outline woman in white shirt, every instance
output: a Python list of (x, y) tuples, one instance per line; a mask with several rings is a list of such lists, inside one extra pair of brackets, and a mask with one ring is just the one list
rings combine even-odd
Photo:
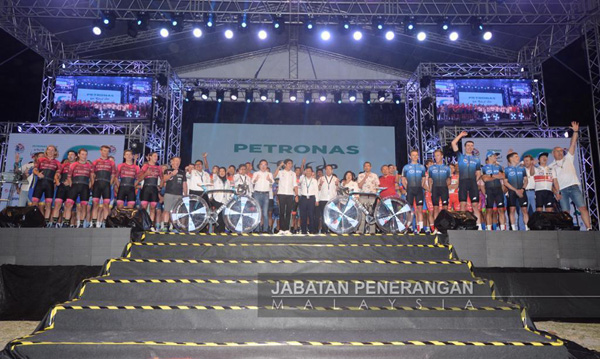
[[(231, 189), (232, 186), (230, 182), (227, 178), (227, 173), (225, 167), (220, 167), (217, 177), (213, 178), (213, 190)], [(214, 206), (216, 210), (228, 202), (232, 195), (231, 193), (223, 192), (213, 192), (211, 196), (213, 200), (212, 206)], [(215, 233), (222, 233), (225, 231), (225, 227), (223, 219), (223, 212), (221, 212), (218, 218), (217, 226), (214, 230)]]
[(259, 171), (254, 173), (252, 177), (252, 182), (254, 189), (253, 196), (259, 203), (262, 213), (262, 220), (261, 233), (268, 233), (269, 222), (269, 218), (268, 214), (269, 210), (269, 200), (272, 195), (272, 185), (274, 181), (273, 175), (267, 170), (267, 161), (263, 159), (259, 163)]
[[(351, 192), (360, 192), (360, 190), (358, 184), (355, 180), (355, 176), (353, 172), (351, 171), (347, 171), (344, 175), (344, 177), (342, 181), (341, 186), (342, 187), (348, 188)], [(355, 195), (356, 198), (358, 198), (358, 195)]]

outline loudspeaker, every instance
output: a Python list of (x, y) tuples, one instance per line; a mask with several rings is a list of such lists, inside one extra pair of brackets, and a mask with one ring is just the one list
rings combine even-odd
[(44, 216), (37, 206), (30, 206), (26, 207), (5, 207), (0, 213), (0, 227), (5, 228), (32, 227), (32, 228), (39, 227), (45, 227), (46, 222)]
[(114, 208), (106, 220), (106, 228), (118, 228), (127, 227), (132, 228), (131, 233), (131, 240), (136, 241), (140, 240), (144, 232), (148, 230), (152, 227), (152, 222), (147, 211), (142, 209), (135, 209), (124, 208), (122, 209)]
[(451, 212), (446, 210), (442, 210), (436, 218), (434, 222), (436, 229), (443, 233), (447, 233), (448, 230), (477, 230), (477, 218), (471, 212), (463, 211), (459, 211)]
[(530, 230), (577, 230), (573, 223), (573, 219), (571, 215), (567, 212), (535, 212), (530, 216), (527, 224)]

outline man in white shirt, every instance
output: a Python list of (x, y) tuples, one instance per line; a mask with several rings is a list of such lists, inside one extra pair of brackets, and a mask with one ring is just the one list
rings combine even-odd
[[(302, 234), (307, 234), (309, 231), (313, 234), (317, 233), (318, 229), (318, 224), (315, 220), (314, 211), (315, 213), (315, 206), (317, 206), (319, 201), (319, 195), (318, 184), (312, 169), (309, 165), (305, 170), (303, 175), (300, 178), (298, 191), (299, 193), (299, 197), (300, 225)], [(308, 228), (308, 222), (310, 218), (310, 228)]]
[(527, 175), (527, 186), (525, 187), (525, 191), (527, 196), (528, 204), (528, 214), (531, 215), (536, 211), (535, 196), (535, 178), (534, 180), (535, 165), (534, 158), (530, 154), (526, 154), (523, 159), (523, 166), (525, 167)]
[(209, 174), (204, 170), (203, 161), (201, 160), (196, 160), (194, 165), (190, 165), (186, 167), (186, 173), (187, 187), (190, 195), (196, 195), (201, 197), (210, 204), (208, 195), (205, 194), (206, 186), (212, 185), (212, 181)]
[(246, 193), (248, 196), (252, 196), (253, 189), (252, 180), (246, 173), (247, 169), (246, 164), (241, 164), (238, 169), (238, 173), (234, 175), (234, 186), (236, 190), (241, 186), (243, 186), (247, 188), (247, 192)]
[(328, 201), (332, 200), (333, 198), (337, 196), (337, 190), (339, 186), (339, 181), (338, 177), (333, 174), (333, 169), (331, 165), (326, 165), (325, 170), (325, 175), (320, 177), (318, 180), (319, 195), (318, 196), (319, 200), (318, 207), (315, 218), (317, 222), (321, 227), (322, 232), (327, 232), (327, 227), (322, 223), (323, 219), (324, 208)]
[(275, 172), (274, 177), (279, 179), (278, 190), (279, 212), (280, 210), (279, 222), (280, 234), (287, 235), (291, 234), (290, 229), (291, 214), (295, 202), (298, 202), (298, 187), (296, 173), (292, 170), (293, 166), (293, 161), (290, 159), (285, 159), (278, 167)]
[[(358, 175), (357, 181), (361, 192), (376, 193), (379, 185), (379, 178), (376, 174), (371, 172), (371, 162), (365, 162), (363, 166), (364, 171)], [(367, 208), (372, 208), (375, 202), (376, 197), (372, 196), (360, 195), (359, 201)], [(366, 218), (364, 218), (358, 229), (360, 233), (366, 233)], [(374, 234), (375, 232), (375, 225), (369, 225), (369, 233)]]
[(264, 159), (259, 162), (259, 171), (254, 173), (252, 177), (252, 181), (254, 189), (253, 196), (259, 203), (262, 212), (262, 224), (259, 230), (263, 233), (267, 233), (269, 225), (269, 215), (268, 217), (270, 193), (272, 196), (272, 185), (274, 181), (273, 175), (268, 171), (267, 167), (268, 163)]
[(586, 229), (591, 230), (590, 216), (583, 195), (581, 188), (581, 183), (578, 177), (574, 164), (574, 158), (579, 132), (579, 123), (575, 121), (570, 124), (573, 131), (570, 143), (570, 147), (565, 155), (562, 147), (555, 147), (553, 150), (554, 161), (549, 167), (553, 169), (559, 186), (560, 194), (556, 197), (559, 199), (562, 210), (570, 213), (571, 208), (570, 205), (572, 201), (580, 213)]
[[(34, 179), (33, 172), (34, 164), (37, 159), (42, 153), (38, 152), (32, 156), (33, 161), (27, 163), (21, 166), (20, 170), (23, 175), (23, 177), (26, 181), (21, 184), (20, 188), (17, 188), (19, 195), (19, 201), (18, 206), (23, 207), (27, 206), (29, 199), (29, 189), (32, 184)], [(20, 156), (17, 152), (15, 156), (15, 160), (16, 168), (21, 162)]]
[(554, 176), (554, 172), (551, 168), (547, 166), (548, 154), (549, 153), (543, 152), (538, 155), (539, 166), (534, 168), (534, 173), (536, 205), (536, 211), (540, 212), (544, 210), (547, 212), (553, 212), (556, 204), (555, 194), (558, 194), (558, 184)]

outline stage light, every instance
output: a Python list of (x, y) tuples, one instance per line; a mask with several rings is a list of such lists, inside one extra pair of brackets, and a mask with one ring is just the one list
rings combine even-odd
[(353, 39), (356, 41), (360, 41), (362, 39), (363, 35), (361, 31), (359, 30), (355, 30), (353, 34)]
[(378, 16), (378, 17), (373, 18), (372, 23), (373, 29), (379, 32), (383, 31), (384, 27), (384, 22), (382, 17)]
[(564, 136), (566, 138), (570, 137), (569, 136), (569, 135), (568, 131), (565, 131)]
[(472, 35), (477, 36), (483, 33), (484, 29), (484, 26), (481, 18), (475, 18), (471, 23), (471, 29)]
[(315, 29), (316, 25), (313, 17), (309, 15), (310, 16), (306, 16), (303, 21), (304, 29), (308, 31), (308, 32), (312, 32)]
[(447, 17), (444, 18), (439, 20), (438, 23), (438, 32), (443, 35), (443, 34), (447, 33), (450, 29), (450, 23)]
[(491, 40), (493, 36), (492, 32), (488, 30), (489, 31), (485, 31), (482, 36), (483, 40), (488, 41), (490, 41)]
[(203, 34), (202, 30), (199, 26), (195, 25), (192, 31), (193, 36), (197, 38), (200, 38)]
[(355, 102), (357, 98), (357, 92), (354, 90), (350, 90), (348, 96), (349, 101), (351, 102)]
[(452, 41), (457, 41), (459, 37), (459, 36), (458, 32), (454, 31), (450, 32), (449, 36), (449, 40)]
[(131, 20), (127, 22), (127, 33), (130, 37), (134, 38), (137, 37), (138, 33), (138, 28), (136, 22), (132, 20)]
[(247, 20), (247, 15), (248, 14), (244, 13), (239, 20), (238, 26), (238, 30), (243, 33), (244, 31), (245, 33), (248, 29), (249, 24)]
[(66, 68), (66, 64), (64, 63), (62, 63), (61, 66), (64, 70)]
[(103, 12), (101, 18), (101, 22), (103, 27), (110, 29), (114, 28), (114, 27), (116, 23), (116, 16), (114, 12), (110, 11), (108, 12)]
[(334, 102), (340, 104), (342, 103), (342, 96), (341, 92), (337, 91), (335, 92), (334, 93)]
[(319, 96), (319, 100), (322, 102), (325, 102), (327, 99), (327, 93), (325, 92), (320, 92)]
[(283, 100), (283, 95), (282, 91), (276, 91), (275, 94), (275, 103), (281, 103)]
[(136, 18), (135, 23), (137, 26), (138, 30), (144, 31), (147, 30), (149, 22), (149, 15), (145, 13), (139, 13)]
[(400, 105), (401, 103), (401, 96), (398, 94), (394, 94), (393, 97), (393, 101), (396, 105)]
[(312, 93), (309, 91), (305, 91), (304, 94), (304, 100), (306, 104), (309, 104), (311, 102), (312, 98)]
[(238, 99), (238, 90), (236, 89), (230, 91), (230, 99), (233, 101), (237, 101)]
[(345, 16), (341, 18), (340, 25), (340, 30), (343, 34), (351, 29), (351, 24), (349, 19)]
[(172, 16), (170, 21), (171, 29), (176, 32), (180, 32), (183, 30), (184, 26), (184, 16), (180, 14), (176, 14)]
[(245, 94), (245, 98), (247, 103), (251, 103), (252, 102), (254, 97), (254, 93), (253, 90), (249, 89), (246, 89)]
[(233, 31), (230, 29), (226, 29), (224, 32), (224, 36), (228, 39), (232, 39), (234, 35)]
[(363, 91), (362, 95), (363, 101), (366, 104), (371, 104), (371, 93), (368, 91)]
[(224, 96), (225, 92), (224, 90), (217, 90), (216, 92), (216, 96), (217, 102), (222, 102), (224, 100)]
[(161, 36), (161, 37), (165, 38), (169, 36), (170, 32), (169, 31), (166, 27), (161, 27), (159, 32)]
[(280, 34), (283, 32), (284, 22), (283, 18), (279, 16), (277, 16), (273, 18), (273, 21), (272, 26), (276, 33)]
[(194, 99), (194, 91), (192, 90), (187, 90), (186, 95), (185, 101), (188, 102), (193, 101)]
[(417, 40), (420, 41), (425, 41), (427, 37), (427, 35), (424, 31), (420, 31), (417, 35)]
[(260, 100), (264, 102), (265, 101), (267, 101), (268, 97), (268, 91), (266, 90), (260, 90)]
[(102, 30), (100, 26), (95, 25), (92, 27), (92, 31), (94, 35), (98, 36), (102, 34)]
[(201, 92), (201, 97), (203, 100), (207, 100), (209, 98), (210, 92), (208, 89), (202, 89)]
[(215, 21), (214, 14), (210, 13), (205, 13), (204, 16), (204, 21), (206, 30), (210, 32), (210, 31), (214, 31), (215, 27)]
[(290, 102), (296, 102), (297, 98), (297, 91), (293, 90), (289, 92), (289, 98)]
[(416, 29), (416, 23), (414, 19), (414, 17), (411, 17), (405, 21), (404, 26), (404, 32), (409, 35), (412, 35)]
[(390, 30), (388, 30), (385, 34), (385, 36), (386, 40), (390, 41), (394, 39), (395, 38), (395, 34), (394, 31)]
[(379, 102), (384, 102), (386, 99), (386, 95), (385, 91), (381, 91), (383, 90), (379, 91), (378, 92), (378, 98)]
[(331, 38), (331, 33), (327, 30), (323, 30), (320, 35), (321, 39), (325, 41), (329, 41)]
[(267, 30), (266, 32), (263, 28), (263, 30), (260, 30), (257, 35), (260, 40), (264, 40), (267, 39), (268, 35)]

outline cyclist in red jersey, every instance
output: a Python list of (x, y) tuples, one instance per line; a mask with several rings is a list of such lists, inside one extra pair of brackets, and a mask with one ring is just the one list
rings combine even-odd
[(144, 164), (138, 176), (138, 180), (143, 180), (144, 181), (140, 196), (141, 204), (143, 209), (147, 209), (149, 203), (150, 205), (150, 218), (154, 224), (156, 207), (159, 200), (158, 196), (159, 192), (159, 186), (158, 181), (162, 174), (162, 170), (161, 166), (157, 164), (158, 158), (158, 154), (154, 152), (149, 155), (149, 159), (148, 163)]
[(35, 162), (33, 172), (38, 178), (38, 180), (33, 191), (32, 202), (34, 206), (37, 206), (43, 194), (45, 197), (45, 205), (43, 211), (47, 224), (49, 223), (52, 207), (51, 209), (54, 193), (54, 180), (56, 172), (61, 168), (61, 164), (56, 158), (58, 154), (55, 145), (48, 145), (44, 153), (44, 156), (40, 156)]
[(136, 200), (136, 193), (135, 189), (137, 184), (137, 177), (140, 171), (139, 166), (134, 161), (133, 151), (127, 149), (124, 153), (125, 162), (118, 165), (116, 177), (115, 188), (117, 203), (117, 207), (120, 209), (124, 207), (126, 199), (128, 208), (133, 208)]
[(55, 202), (52, 214), (52, 222), (54, 226), (58, 225), (58, 222), (62, 205), (66, 200), (69, 193), (71, 187), (66, 184), (71, 163), (72, 164), (77, 160), (77, 156), (75, 151), (69, 150), (67, 155), (67, 159), (62, 163), (61, 168), (55, 175), (55, 184), (57, 185), (57, 189), (55, 197)]
[(92, 178), (93, 166), (87, 159), (87, 150), (81, 148), (78, 152), (78, 161), (75, 162), (70, 166), (66, 184), (72, 187), (67, 198), (63, 215), (63, 227), (69, 224), (72, 212), (72, 208), (78, 197), (80, 200), (80, 204), (77, 208), (77, 227), (81, 227), (81, 222), (85, 216), (89, 198), (90, 190), (93, 185), (93, 176)]
[(104, 210), (99, 219), (98, 215), (100, 204), (100, 197), (103, 201), (103, 206), (107, 208), (110, 203), (111, 195), (111, 189), (110, 187), (115, 178), (116, 172), (114, 161), (109, 158), (110, 147), (104, 145), (100, 147), (101, 157), (97, 159), (93, 162), (93, 170), (92, 175), (94, 184), (92, 188), (93, 205), (92, 210), (92, 218), (91, 225), (92, 227), (97, 224), (98, 228), (100, 227), (105, 218), (108, 214), (108, 210)]

